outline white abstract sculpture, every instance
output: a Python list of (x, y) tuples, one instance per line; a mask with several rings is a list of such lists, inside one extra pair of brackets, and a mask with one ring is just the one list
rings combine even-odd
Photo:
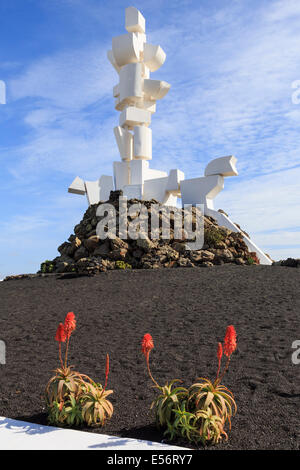
[[(113, 171), (114, 177), (103, 175), (96, 181), (84, 181), (77, 176), (68, 189), (69, 192), (82, 195), (86, 194), (89, 205), (108, 200), (111, 190), (122, 190), (125, 197), (146, 200), (155, 199), (164, 205), (177, 206), (177, 197), (181, 197), (183, 205), (190, 204), (203, 204), (204, 214), (214, 217), (219, 224), (227, 227), (236, 232), (240, 232), (239, 228), (225, 215), (214, 209), (214, 199), (224, 187), (224, 178), (238, 175), (236, 168), (237, 159), (233, 156), (217, 158), (208, 163), (205, 169), (204, 176), (185, 180), (183, 172), (177, 169), (172, 169), (169, 173), (149, 168), (149, 162), (152, 158), (152, 132), (150, 128), (152, 114), (156, 112), (156, 101), (161, 99), (169, 92), (170, 84), (164, 81), (150, 79), (150, 73), (159, 69), (163, 64), (166, 58), (166, 54), (160, 46), (146, 43), (145, 19), (139, 10), (134, 7), (127, 7), (125, 13), (125, 27), (128, 33), (112, 38), (112, 49), (108, 51), (107, 56), (110, 62), (118, 74), (119, 83), (113, 87), (113, 96), (115, 100), (115, 109), (120, 112), (119, 125), (114, 128), (114, 133), (121, 159), (113, 163)], [(271, 264), (269, 258), (247, 237), (243, 235), (245, 242), (251, 251), (255, 251), (262, 264)]]
[(183, 172), (177, 169), (173, 169), (168, 173), (149, 168), (149, 162), (152, 158), (152, 132), (150, 128), (152, 114), (156, 112), (156, 101), (163, 98), (170, 89), (170, 84), (164, 81), (150, 79), (150, 73), (159, 69), (163, 64), (166, 58), (166, 54), (160, 46), (146, 43), (145, 18), (135, 7), (127, 7), (125, 13), (125, 27), (128, 33), (112, 38), (112, 48), (106, 55), (118, 74), (119, 83), (113, 87), (113, 95), (115, 99), (115, 109), (120, 111), (119, 125), (114, 128), (114, 133), (121, 159), (113, 163), (114, 180), (109, 176), (101, 176), (97, 181), (84, 181), (77, 176), (69, 188), (69, 192), (77, 194), (86, 194), (89, 205), (97, 203), (108, 199), (111, 190), (122, 190), (126, 197), (148, 200), (155, 199), (166, 205), (175, 206), (177, 202), (177, 197), (182, 197), (182, 204), (204, 204), (204, 210), (213, 209), (213, 199), (224, 188), (224, 177), (237, 175), (235, 164), (237, 159), (233, 156), (219, 158), (212, 161), (206, 167), (204, 177), (185, 180)]

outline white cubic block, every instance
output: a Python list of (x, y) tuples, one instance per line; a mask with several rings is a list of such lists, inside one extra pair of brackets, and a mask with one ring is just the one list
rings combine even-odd
[(164, 178), (149, 179), (144, 181), (144, 199), (147, 200), (155, 199), (161, 203), (163, 203), (166, 197), (166, 191), (165, 189), (168, 177), (162, 177)]
[(128, 32), (136, 32), (145, 33), (145, 18), (137, 8), (131, 6), (126, 8), (125, 13), (125, 27)]
[(133, 160), (129, 162), (130, 172), (130, 184), (143, 184), (147, 173), (149, 168), (149, 164), (148, 161), (144, 160)]
[(152, 72), (156, 71), (157, 70), (162, 66), (165, 61), (166, 57), (166, 55), (162, 48), (158, 45), (154, 45), (147, 43), (144, 46), (144, 61), (146, 65), (150, 70)]
[(87, 197), (89, 205), (91, 205), (99, 203), (100, 199), (100, 191), (99, 180), (95, 181), (85, 181), (85, 185)]
[(142, 77), (142, 63), (129, 63), (131, 64), (124, 65), (120, 71), (120, 82), (119, 86), (120, 98), (120, 106), (130, 105), (134, 105), (142, 100), (143, 94), (143, 90), (142, 86), (143, 82)]
[(118, 126), (114, 128), (114, 133), (117, 143), (122, 160), (131, 160), (133, 157), (133, 134), (127, 130), (119, 126)]
[(122, 190), (124, 186), (130, 184), (130, 180), (129, 167), (128, 162), (124, 161), (120, 162), (113, 162), (114, 180), (115, 191), (116, 190)]
[(210, 176), (184, 180), (181, 181), (180, 185), (182, 204), (204, 204), (205, 208), (214, 209), (213, 201), (216, 196), (224, 187), (224, 177), (217, 175)]
[(152, 131), (150, 128), (143, 126), (134, 126), (134, 136), (133, 143), (134, 141), (133, 152), (133, 158), (139, 159), (152, 160)]
[(84, 195), (86, 191), (84, 182), (81, 178), (77, 176), (73, 181), (69, 187), (68, 190), (69, 193), (79, 194), (80, 195)]
[(156, 100), (161, 99), (167, 94), (171, 86), (170, 84), (164, 81), (155, 80), (149, 79), (145, 79), (144, 82), (144, 87), (145, 99), (152, 99)]
[(106, 201), (109, 199), (110, 193), (110, 192), (114, 190), (113, 180), (112, 176), (102, 175), (99, 180), (100, 192), (100, 200), (102, 201)]
[(126, 125), (130, 127), (133, 127), (137, 125), (145, 124), (146, 126), (150, 125), (151, 121), (151, 112), (136, 107), (130, 106), (125, 108), (124, 108), (120, 116), (120, 126), (122, 126)]
[(209, 162), (205, 169), (205, 176), (218, 175), (225, 176), (223, 177), (230, 176), (237, 176), (238, 174), (236, 167), (236, 163), (237, 161), (236, 157), (232, 156), (227, 156), (225, 157), (221, 157), (213, 160)]
[(137, 38), (134, 33), (129, 33), (112, 38), (112, 48), (113, 56), (118, 67), (121, 67), (127, 64), (139, 62), (140, 54), (140, 49), (139, 42)]

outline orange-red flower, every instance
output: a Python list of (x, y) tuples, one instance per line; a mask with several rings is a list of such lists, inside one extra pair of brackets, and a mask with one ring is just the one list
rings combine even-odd
[(150, 352), (154, 347), (152, 336), (148, 333), (144, 335), (142, 342), (142, 353), (145, 355), (146, 359), (150, 356), (149, 355)]
[(69, 312), (66, 316), (64, 326), (65, 332), (68, 338), (70, 337), (71, 333), (75, 330), (76, 326), (76, 322), (74, 313), (73, 312)]
[(60, 323), (57, 329), (56, 336), (55, 335), (55, 340), (61, 343), (66, 341), (66, 335), (64, 325), (61, 323)]
[(231, 355), (235, 350), (237, 345), (236, 342), (236, 333), (235, 329), (233, 325), (231, 325), (227, 327), (225, 336), (224, 341), (224, 354), (228, 357), (232, 356)]

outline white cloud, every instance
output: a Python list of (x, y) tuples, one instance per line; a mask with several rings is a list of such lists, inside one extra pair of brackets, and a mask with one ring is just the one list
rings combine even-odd
[(109, 47), (104, 47), (97, 44), (92, 44), (84, 48), (77, 50), (72, 50), (58, 53), (52, 56), (46, 57), (32, 64), (24, 74), (10, 82), (11, 95), (14, 100), (28, 97), (45, 100), (46, 104), (50, 103), (66, 110), (76, 110), (81, 109), (102, 99), (110, 92), (114, 73), (106, 57), (106, 50)]

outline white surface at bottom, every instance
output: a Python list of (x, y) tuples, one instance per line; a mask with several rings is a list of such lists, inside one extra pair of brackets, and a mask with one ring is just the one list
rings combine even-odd
[(0, 417), (0, 450), (162, 450), (183, 449), (188, 450), (185, 448), (148, 441), (110, 436), (101, 434), (47, 426), (26, 422), (3, 417)]

